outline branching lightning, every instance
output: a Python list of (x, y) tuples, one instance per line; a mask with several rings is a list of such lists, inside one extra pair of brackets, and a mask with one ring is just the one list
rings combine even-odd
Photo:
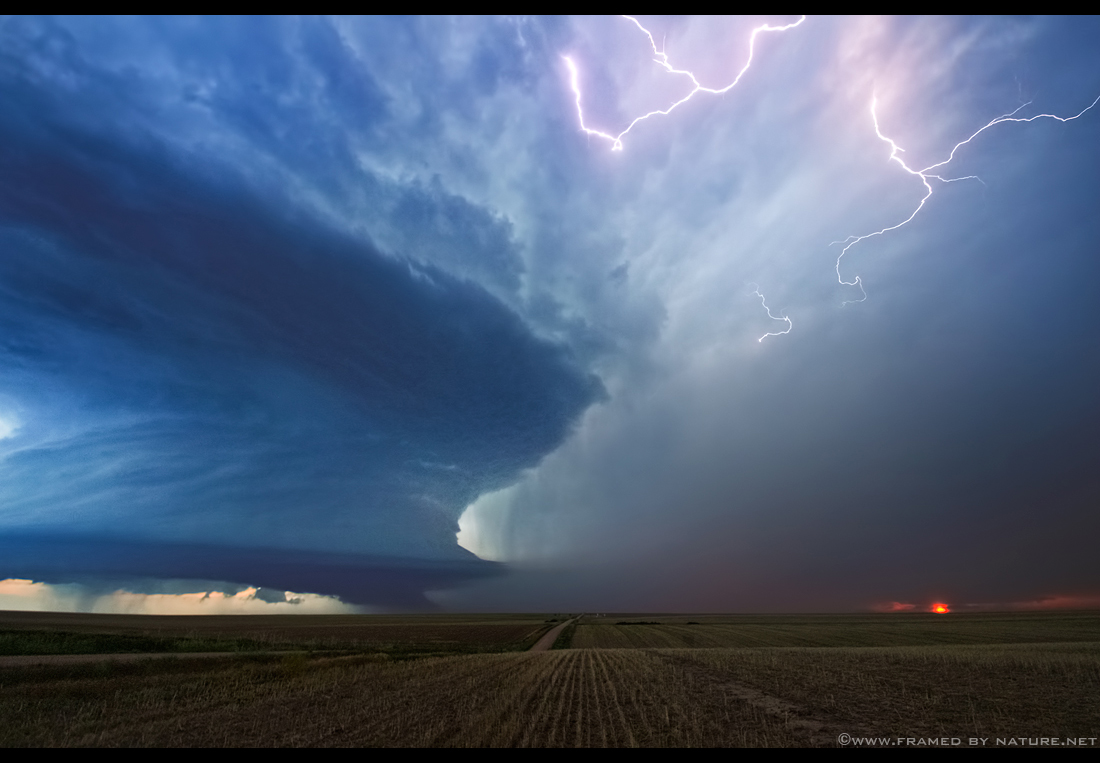
[(773, 315), (770, 309), (766, 304), (764, 295), (760, 292), (757, 284), (751, 284), (754, 290), (752, 295), (757, 296), (761, 299), (761, 303), (768, 315), (772, 320), (783, 321), (787, 322), (787, 327), (784, 331), (776, 332), (769, 332), (759, 337), (758, 342), (762, 342), (766, 338), (770, 336), (779, 336), (787, 334), (792, 330), (793, 326), (790, 318), (784, 315), (778, 316)]
[[(1052, 119), (1062, 122), (1072, 121), (1082, 116), (1100, 103), (1099, 95), (1092, 103), (1075, 115), (1066, 117), (1043, 113), (1025, 118), (1016, 115), (1031, 103), (1025, 103), (1014, 110), (993, 119), (953, 147), (945, 160), (920, 169), (911, 168), (902, 157), (904, 149), (881, 131), (877, 113), (877, 97), (873, 97), (870, 110), (877, 138), (890, 146), (889, 161), (895, 162), (908, 174), (919, 179), (924, 188), (924, 194), (908, 216), (897, 223), (863, 235), (854, 235), (831, 244), (843, 247), (836, 259), (835, 268), (840, 285), (857, 287), (862, 295), (859, 299), (845, 300), (843, 304), (866, 301), (867, 295), (859, 275), (851, 281), (845, 280), (841, 272), (841, 261), (852, 248), (861, 242), (896, 230), (911, 222), (924, 207), (934, 191), (933, 181), (944, 184), (969, 180), (983, 181), (978, 176), (946, 177), (939, 171), (954, 160), (958, 151), (994, 125), (1010, 122), (1030, 122), (1042, 119)], [(675, 68), (663, 48), (658, 46), (652, 34), (633, 16), (622, 16), (637, 27), (648, 39), (654, 55), (654, 61), (669, 74), (687, 77), (693, 86), (689, 93), (666, 108), (654, 110), (636, 117), (618, 135), (586, 125), (578, 67), (570, 56), (562, 56), (569, 70), (580, 128), (586, 135), (608, 141), (613, 151), (623, 151), (623, 139), (640, 122), (659, 115), (665, 116), (700, 93), (723, 94), (737, 86), (752, 65), (757, 37), (763, 32), (783, 32), (799, 26), (807, 19), (802, 15), (797, 21), (779, 26), (764, 24), (753, 29), (750, 36), (748, 58), (730, 83), (717, 89), (702, 85), (692, 71)], [(766, 333), (757, 340), (789, 333), (793, 326), (789, 317), (773, 315), (758, 287), (753, 283), (754, 292), (771, 319), (788, 323), (784, 331)]]
[[(623, 16), (647, 36), (655, 57), (654, 61), (668, 73), (688, 77), (693, 85), (692, 90), (685, 96), (664, 109), (654, 110), (633, 119), (626, 128), (616, 135), (587, 126), (585, 122), (578, 69), (571, 57), (563, 56), (570, 72), (571, 87), (574, 93), (578, 119), (582, 132), (609, 141), (614, 152), (623, 150), (623, 139), (638, 123), (658, 115), (666, 116), (699, 93), (724, 94), (736, 86), (750, 68), (754, 57), (756, 37), (763, 32), (783, 32), (798, 26), (807, 19), (803, 14), (796, 22), (780, 26), (765, 24), (754, 28), (749, 38), (749, 53), (746, 62), (730, 83), (720, 88), (709, 88), (701, 84), (693, 72), (675, 68), (664, 51), (658, 47), (652, 34), (633, 16)], [(793, 326), (790, 318), (783, 316), (774, 316), (766, 304), (764, 295), (760, 293), (758, 286), (753, 283), (754, 293), (760, 300), (770, 319), (787, 322), (787, 327), (784, 331), (766, 333), (757, 340), (761, 342), (769, 336), (779, 336), (789, 333)]]
[(783, 26), (761, 25), (752, 30), (749, 43), (749, 54), (747, 60), (732, 82), (722, 88), (709, 88), (702, 85), (691, 71), (676, 69), (670, 62), (666, 53), (657, 46), (653, 36), (636, 18), (629, 16), (622, 16), (636, 25), (648, 38), (655, 56), (654, 61), (670, 74), (685, 76), (691, 80), (693, 88), (688, 94), (665, 109), (654, 110), (635, 118), (623, 131), (616, 135), (589, 127), (585, 123), (582, 102), (582, 96), (578, 82), (578, 68), (570, 56), (562, 56), (570, 71), (572, 88), (575, 95), (576, 106), (581, 129), (585, 133), (611, 142), (612, 150), (621, 151), (623, 147), (622, 139), (639, 123), (651, 117), (668, 114), (701, 92), (718, 95), (726, 93), (739, 83), (752, 64), (756, 39), (758, 35), (764, 32), (782, 32), (798, 26), (807, 18), (803, 15), (795, 22)]
[(854, 246), (864, 240), (878, 236), (902, 227), (914, 219), (934, 192), (930, 180), (946, 183), (968, 180), (975, 180), (982, 182), (977, 176), (970, 176), (947, 178), (931, 172), (949, 164), (955, 157), (957, 151), (969, 143), (982, 133), (996, 125), (1008, 122), (1030, 122), (1040, 119), (1048, 118), (1063, 122), (1071, 121), (1080, 117), (1100, 103), (1100, 95), (1091, 104), (1074, 116), (1064, 117), (1051, 114), (1041, 114), (1028, 117), (1020, 117), (1014, 116), (1030, 103), (1023, 104), (1013, 111), (993, 119), (970, 136), (953, 147), (947, 159), (919, 170), (911, 169), (899, 155), (905, 151), (894, 141), (881, 132), (877, 116), (877, 97), (872, 97), (871, 112), (876, 134), (879, 139), (889, 144), (891, 148), (889, 161), (894, 161), (908, 173), (919, 178), (925, 189), (925, 194), (911, 214), (901, 222), (861, 236), (850, 236), (842, 241), (833, 242), (831, 245), (843, 244), (844, 246), (836, 261), (836, 273), (840, 284), (859, 287), (862, 296), (859, 300), (844, 300), (843, 304), (866, 301), (867, 297), (860, 277), (856, 276), (853, 282), (845, 281), (840, 270), (841, 259)]

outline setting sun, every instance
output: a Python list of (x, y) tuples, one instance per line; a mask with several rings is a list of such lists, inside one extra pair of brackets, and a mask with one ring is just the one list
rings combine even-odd
[(946, 604), (940, 603), (936, 603), (932, 605), (931, 612), (938, 613), (942, 614), (951, 612), (949, 608)]

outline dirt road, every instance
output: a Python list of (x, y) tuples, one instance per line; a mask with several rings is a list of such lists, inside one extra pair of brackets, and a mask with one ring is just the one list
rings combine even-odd
[(578, 618), (574, 618), (557, 625), (539, 639), (529, 651), (536, 652), (549, 651), (553, 645), (561, 631), (568, 625)]

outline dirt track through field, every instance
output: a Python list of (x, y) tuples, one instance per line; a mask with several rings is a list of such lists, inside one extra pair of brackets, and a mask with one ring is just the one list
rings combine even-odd
[(553, 628), (543, 636), (531, 647), (530, 652), (539, 652), (550, 651), (558, 636), (567, 625), (574, 622), (577, 618), (574, 618), (558, 625)]

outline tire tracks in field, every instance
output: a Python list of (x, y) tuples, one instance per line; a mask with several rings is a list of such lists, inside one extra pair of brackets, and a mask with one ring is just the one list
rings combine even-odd
[(610, 657), (603, 652), (594, 652), (603, 676), (602, 684), (605, 688), (605, 692), (610, 698), (614, 711), (618, 718), (618, 724), (621, 730), (621, 738), (626, 740), (628, 746), (633, 748), (638, 746), (618, 694), (615, 683), (607, 666)]
[[(578, 652), (569, 650), (538, 657), (542, 660), (553, 661), (550, 685), (549, 690), (544, 693), (543, 700), (540, 704), (537, 722), (532, 724), (529, 733), (525, 735), (525, 743), (541, 746), (567, 746), (566, 738), (568, 725), (572, 715), (573, 697), (575, 692), (576, 674), (575, 668)], [(560, 731), (562, 738), (557, 738)]]
[(584, 733), (585, 727), (583, 723), (586, 718), (585, 708), (586, 700), (590, 701), (585, 684), (585, 670), (590, 654), (586, 651), (581, 653), (575, 671), (579, 691), (577, 692), (578, 708), (575, 718), (574, 730), (576, 747), (586, 746), (587, 740)]
[(539, 734), (535, 733), (536, 729), (546, 728), (543, 720), (547, 715), (547, 708), (552, 699), (562, 692), (558, 685), (562, 680), (562, 672), (560, 668), (560, 663), (567, 659), (568, 653), (558, 653), (564, 655), (545, 658), (536, 658), (536, 662), (541, 664), (543, 668), (527, 706), (536, 705), (533, 716), (533, 721), (527, 725), (522, 734), (517, 741), (517, 746), (542, 746), (542, 741)]
[(574, 698), (576, 694), (576, 688), (579, 658), (579, 652), (570, 652), (566, 667), (568, 679), (563, 686), (562, 700), (559, 704), (558, 712), (555, 717), (555, 721), (550, 726), (550, 737), (551, 743), (557, 742), (555, 738), (557, 731), (561, 728), (563, 736), (561, 743), (564, 747), (569, 720), (574, 716)]
[(791, 732), (805, 736), (807, 745), (817, 747), (835, 747), (838, 735), (843, 732), (856, 736), (871, 736), (875, 733), (870, 729), (834, 717), (821, 711), (811, 709), (736, 681), (715, 672), (713, 668), (700, 664), (689, 656), (654, 649), (654, 655), (692, 675), (693, 679), (722, 691), (732, 698), (741, 701), (782, 722)]
[(609, 732), (613, 739), (615, 728), (611, 722), (610, 711), (606, 705), (608, 699), (607, 684), (600, 680), (598, 673), (600, 667), (598, 652), (590, 652), (589, 656), (587, 676), (592, 681), (592, 689), (590, 693), (592, 710), (592, 715), (595, 717), (602, 747), (617, 746), (614, 742), (609, 743)]
[[(592, 690), (590, 694), (590, 703), (593, 707), (592, 715), (594, 716), (599, 732), (601, 747), (608, 747), (607, 728), (604, 711), (604, 697), (606, 693), (606, 686), (602, 686), (596, 675), (598, 657), (595, 652), (588, 652), (587, 657), (587, 670), (585, 674), (592, 684)], [(589, 733), (589, 744), (591, 744), (591, 733)], [(602, 687), (604, 691), (600, 692)]]

